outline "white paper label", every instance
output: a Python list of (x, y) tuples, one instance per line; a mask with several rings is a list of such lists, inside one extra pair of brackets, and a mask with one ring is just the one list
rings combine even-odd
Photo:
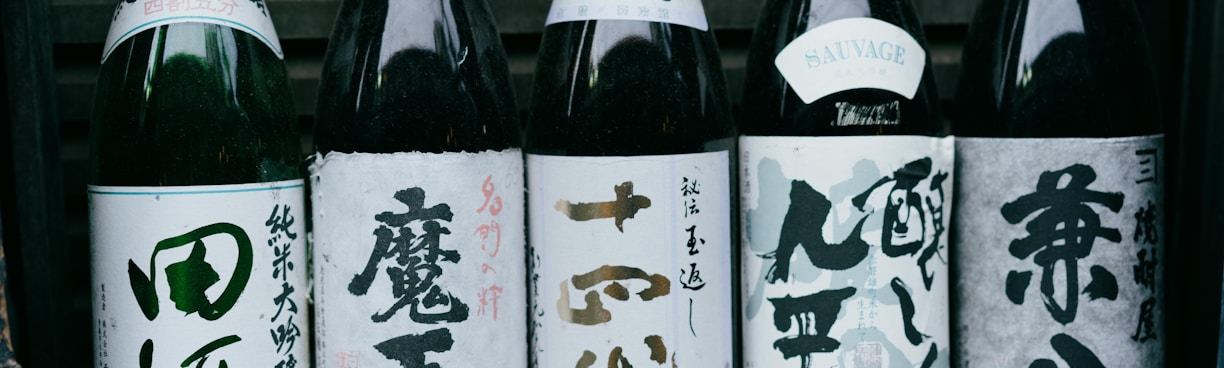
[(703, 31), (708, 31), (709, 25), (701, 0), (601, 0), (597, 1), (585, 0), (553, 0), (545, 25), (567, 22), (594, 20), (629, 20), (667, 23), (691, 27)]
[(953, 305), (959, 309), (957, 366), (986, 367), (1068, 366), (1073, 367), (1162, 367), (1163, 363), (1163, 273), (1162, 223), (1164, 216), (1162, 181), (1163, 136), (1110, 139), (1009, 139), (961, 138), (957, 140), (958, 179), (954, 229), (957, 249), (953, 262), (960, 276), (955, 286), (959, 299)]
[(119, 44), (143, 31), (165, 25), (180, 23), (205, 23), (226, 26), (248, 33), (265, 43), (278, 57), (283, 59), (283, 51), (272, 21), (268, 14), (267, 6), (265, 0), (121, 0), (117, 7), (104, 46), (103, 63)]
[(533, 367), (605, 366), (730, 367), (732, 356), (731, 200), (728, 151), (701, 154), (625, 157), (568, 157), (528, 155), (529, 211), (533, 301)]
[[(243, 185), (177, 187), (89, 187), (94, 315), (95, 367), (172, 367), (222, 364), (267, 367), (303, 365), (309, 361), (309, 330), (306, 242), (303, 180)], [(150, 357), (147, 365), (140, 363), (142, 355)]]
[(887, 22), (872, 18), (849, 18), (830, 22), (809, 31), (797, 38), (781, 51), (775, 60), (776, 67), (802, 100), (809, 104), (834, 93), (855, 89), (871, 88), (892, 91), (910, 100), (914, 97), (922, 80), (926, 64), (926, 51), (908, 32)]
[(526, 311), (523, 158), (518, 149), (499, 152), (465, 153), (330, 154), (311, 165), (312, 186), (317, 368), (426, 366), (430, 362), (441, 366), (486, 367), (525, 367), (527, 360), (527, 322)]
[(741, 137), (741, 202), (743, 329), (744, 362), (746, 367), (947, 367), (949, 362), (948, 265), (948, 227), (952, 200), (954, 139), (914, 136), (867, 137)]

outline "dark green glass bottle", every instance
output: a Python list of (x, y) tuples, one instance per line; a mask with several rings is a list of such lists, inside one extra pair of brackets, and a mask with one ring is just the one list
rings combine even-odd
[(957, 135), (957, 206), (954, 212), (955, 264), (955, 338), (960, 348), (953, 364), (964, 366), (1085, 366), (1140, 367), (1164, 366), (1164, 234), (1164, 143), (1151, 59), (1133, 1), (1106, 2), (991, 0), (982, 3), (972, 24), (965, 48), (954, 131)]
[(280, 47), (263, 2), (248, 0), (185, 5), (177, 2), (119, 3), (104, 53), (91, 132), (90, 205), (94, 316), (95, 366), (157, 367), (201, 364), (283, 366), (308, 361), (309, 321), (307, 311), (304, 181), (300, 173), (300, 149), (294, 109)]
[(699, 0), (631, 2), (557, 0), (553, 2), (539, 55), (533, 99), (526, 135), (532, 305), (532, 366), (615, 365), (739, 366), (733, 297), (737, 289), (733, 252), (731, 168), (734, 162), (734, 134), (717, 47)]
[(524, 176), (520, 128), (507, 61), (489, 6), (482, 0), (406, 1), (384, 0), (347, 0), (342, 3), (324, 65), (315, 130), (316, 153), (311, 170), (315, 291), (316, 365), (322, 367), (366, 365), (393, 366), (526, 367), (527, 292), (525, 287)]
[(948, 300), (948, 229), (954, 166), (954, 141), (946, 136), (949, 129), (939, 114), (939, 101), (922, 26), (909, 0), (768, 0), (764, 5), (749, 53), (739, 140), (742, 248), (744, 355), (746, 366), (858, 366), (875, 362), (903, 366), (947, 367), (950, 355)]
[(284, 64), (274, 51), (254, 36), (229, 27), (200, 23), (178, 23), (143, 31), (118, 45), (103, 64), (99, 76), (95, 115), (91, 129), (91, 184), (117, 186), (178, 186), (235, 184), (299, 179), (300, 148), (294, 107)]

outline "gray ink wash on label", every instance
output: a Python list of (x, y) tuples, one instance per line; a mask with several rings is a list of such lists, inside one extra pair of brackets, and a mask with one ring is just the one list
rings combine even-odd
[(955, 265), (959, 278), (954, 285), (960, 298), (953, 303), (959, 311), (958, 365), (967, 367), (1052, 366), (1163, 367), (1163, 232), (1163, 136), (1103, 139), (1025, 139), (957, 138), (957, 206), (954, 210)]
[(623, 157), (571, 157), (527, 155), (532, 276), (532, 367), (604, 367), (730, 367), (732, 360), (732, 302), (730, 152), (724, 151), (697, 154)]
[(751, 368), (814, 367), (862, 368), (948, 367), (950, 342), (948, 303), (948, 229), (952, 198), (954, 139), (913, 136), (844, 137), (748, 137), (740, 138), (741, 241), (744, 365)]
[(423, 367), (429, 364), (472, 367), (526, 367), (527, 306), (525, 258), (523, 157), (519, 149), (475, 153), (431, 153), (359, 154), (331, 153), (317, 159), (311, 167), (316, 335), (316, 364), (322, 368), (371, 367)]
[(179, 23), (203, 23), (227, 26), (249, 34), (267, 45), (278, 57), (283, 59), (283, 51), (271, 18), (264, 0), (120, 0), (117, 6), (104, 45), (102, 63), (106, 60), (119, 44), (143, 31), (162, 26)]

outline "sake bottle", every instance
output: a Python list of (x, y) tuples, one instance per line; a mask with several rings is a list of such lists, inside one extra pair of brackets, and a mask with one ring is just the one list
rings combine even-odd
[(342, 3), (325, 60), (315, 128), (315, 154), (311, 166), (316, 352), (317, 367), (383, 366), (388, 367), (526, 367), (527, 293), (525, 284), (524, 179), (520, 128), (506, 57), (488, 4), (483, 0), (407, 1), (385, 0), (347, 0)]
[(531, 110), (526, 133), (532, 335), (532, 367), (654, 366), (736, 367), (734, 315), (735, 266), (732, 255), (731, 167), (734, 162), (734, 134), (717, 47), (700, 1), (554, 0), (549, 13), (538, 60)]
[(951, 208), (954, 143), (939, 115), (938, 99), (922, 26), (908, 0), (770, 0), (765, 3), (750, 47), (740, 128), (740, 169), (744, 348), (745, 367), (911, 366), (916, 367), (948, 366), (950, 342), (948, 303), (948, 227)]
[(958, 100), (963, 113), (955, 121), (958, 163), (954, 231), (955, 299), (959, 352), (954, 360), (961, 366), (1060, 366), (1163, 367), (1163, 328), (1163, 176), (1164, 145), (1151, 60), (1134, 3), (1130, 1), (1103, 2), (987, 0), (979, 8), (966, 43)]
[(303, 366), (309, 362), (310, 325), (308, 320), (304, 181), (299, 172), (300, 153), (297, 123), (281, 49), (264, 1), (239, 0), (220, 2), (119, 2), (104, 47), (91, 130), (91, 163), (89, 181), (95, 357), (94, 367), (258, 366), (271, 367)]

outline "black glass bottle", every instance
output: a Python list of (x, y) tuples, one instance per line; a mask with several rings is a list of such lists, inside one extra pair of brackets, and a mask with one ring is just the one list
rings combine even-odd
[(347, 0), (342, 3), (324, 65), (315, 130), (316, 153), (311, 168), (315, 290), (316, 366), (382, 365), (479, 367), (484, 366), (526, 367), (527, 291), (525, 287), (524, 179), (520, 129), (506, 56), (490, 8), (484, 0), (407, 1), (383, 0)]
[[(1127, 1), (1102, 3), (1067, 1), (1044, 2), (993, 0), (982, 3), (972, 24), (965, 48), (954, 131), (957, 135), (957, 205), (954, 215), (955, 310), (959, 365), (1105, 366), (1130, 367), (1163, 366), (1163, 298), (1164, 144), (1151, 60), (1134, 3)], [(1038, 343), (1017, 345), (1013, 341), (1034, 341)]]
[(746, 366), (827, 366), (889, 362), (909, 366), (948, 366), (950, 351), (947, 250), (954, 149), (946, 123), (940, 118), (939, 101), (922, 26), (909, 0), (769, 0), (764, 5), (749, 54), (740, 129), (740, 168), (743, 293), (744, 359)]
[(618, 1), (584, 1), (554, 0), (538, 60), (532, 106), (526, 132), (532, 291), (532, 362), (538, 366), (644, 365), (668, 363), (683, 366), (728, 366), (736, 359), (732, 299), (735, 288), (732, 255), (730, 167), (734, 161), (733, 129), (718, 50), (699, 1), (651, 1), (648, 6)]
[(1147, 136), (1161, 133), (1158, 99), (1151, 57), (1133, 2), (1098, 4), (1058, 1), (1047, 7), (1027, 1), (984, 1), (978, 9), (966, 41), (957, 105), (960, 112), (954, 122), (957, 136), (1011, 138), (1097, 138)]
[[(940, 118), (939, 99), (931, 67), (926, 59), (906, 61), (926, 64), (921, 73), (921, 82), (910, 99), (893, 91), (877, 88), (852, 88), (836, 92), (812, 103), (804, 103), (775, 65), (775, 58), (796, 39), (808, 32), (834, 21), (858, 18), (870, 18), (883, 21), (908, 33), (924, 49), (927, 43), (922, 25), (909, 1), (895, 0), (774, 0), (765, 2), (756, 28), (749, 53), (740, 134), (757, 136), (832, 136), (911, 135), (938, 136), (946, 135), (949, 129)], [(877, 106), (899, 102), (899, 109), (890, 114), (896, 124), (858, 125), (838, 125), (839, 115), (838, 102), (864, 106)], [(849, 65), (864, 60), (851, 43), (845, 51), (850, 51)], [(857, 38), (861, 42), (869, 38)]]

